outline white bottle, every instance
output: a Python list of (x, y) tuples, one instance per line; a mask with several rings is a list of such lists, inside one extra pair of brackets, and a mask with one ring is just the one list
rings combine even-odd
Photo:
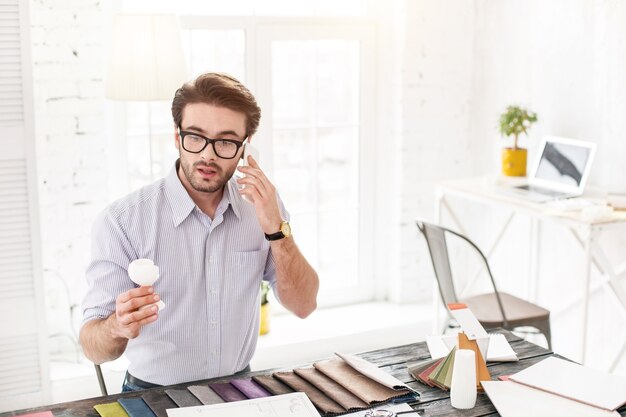
[(474, 350), (464, 349), (458, 349), (455, 354), (450, 392), (451, 405), (455, 408), (460, 409), (472, 409), (475, 405), (477, 396), (476, 375), (476, 359)]

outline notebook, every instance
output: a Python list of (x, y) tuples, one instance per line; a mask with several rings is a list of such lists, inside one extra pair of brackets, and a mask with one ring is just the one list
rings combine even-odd
[(534, 202), (542, 202), (582, 195), (591, 170), (592, 162), (595, 154), (596, 144), (589, 142), (554, 136), (547, 136), (542, 141), (538, 155), (528, 177), (527, 184), (513, 187), (498, 187), (498, 191)]

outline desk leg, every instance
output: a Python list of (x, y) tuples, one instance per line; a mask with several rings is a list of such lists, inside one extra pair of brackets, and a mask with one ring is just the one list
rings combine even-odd
[(583, 296), (582, 326), (581, 343), (581, 355), (580, 362), (584, 365), (586, 361), (586, 350), (588, 327), (588, 316), (590, 292), (591, 269), (592, 257), (592, 247), (594, 239), (594, 233), (592, 229), (588, 229), (584, 247), (585, 249), (584, 279)]
[(529, 253), (530, 257), (529, 262), (529, 275), (527, 291), (527, 297), (531, 302), (536, 302), (538, 297), (539, 277), (539, 270), (541, 251), (541, 223), (537, 218), (531, 217), (530, 222), (530, 249)]
[[(441, 295), (440, 295), (437, 281), (435, 280), (433, 287), (433, 302), (432, 306), (433, 320), (433, 335), (439, 335), (442, 330), (443, 322), (442, 324), (440, 319), (441, 299)], [(445, 196), (440, 187), (437, 187), (435, 193), (435, 224), (441, 225), (444, 204), (445, 202)]]

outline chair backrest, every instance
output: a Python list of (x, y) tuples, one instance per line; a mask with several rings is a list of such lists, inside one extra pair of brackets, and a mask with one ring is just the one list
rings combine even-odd
[(449, 304), (458, 302), (458, 298), (456, 292), (453, 280), (446, 240), (445, 231), (443, 228), (418, 220), (416, 224), (424, 236), (429, 250), (433, 267), (438, 284), (439, 291), (445, 307)]
[(457, 303), (458, 299), (454, 284), (446, 238), (446, 234), (452, 234), (468, 244), (481, 258), (490, 278), (493, 288), (503, 319), (504, 323), (507, 322), (502, 302), (490, 268), (487, 259), (480, 249), (468, 238), (456, 232), (441, 226), (426, 222), (420, 219), (415, 221), (418, 228), (424, 236), (429, 250), (432, 263), (442, 300), (445, 307), (450, 303)]

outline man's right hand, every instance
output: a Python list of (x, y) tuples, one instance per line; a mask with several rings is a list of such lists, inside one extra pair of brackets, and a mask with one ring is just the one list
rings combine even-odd
[(144, 286), (132, 289), (119, 295), (116, 300), (116, 307), (112, 329), (113, 336), (118, 338), (133, 339), (139, 336), (142, 327), (145, 325), (155, 321), (158, 317), (158, 307), (153, 304), (160, 300), (159, 295), (155, 294), (152, 286)]

